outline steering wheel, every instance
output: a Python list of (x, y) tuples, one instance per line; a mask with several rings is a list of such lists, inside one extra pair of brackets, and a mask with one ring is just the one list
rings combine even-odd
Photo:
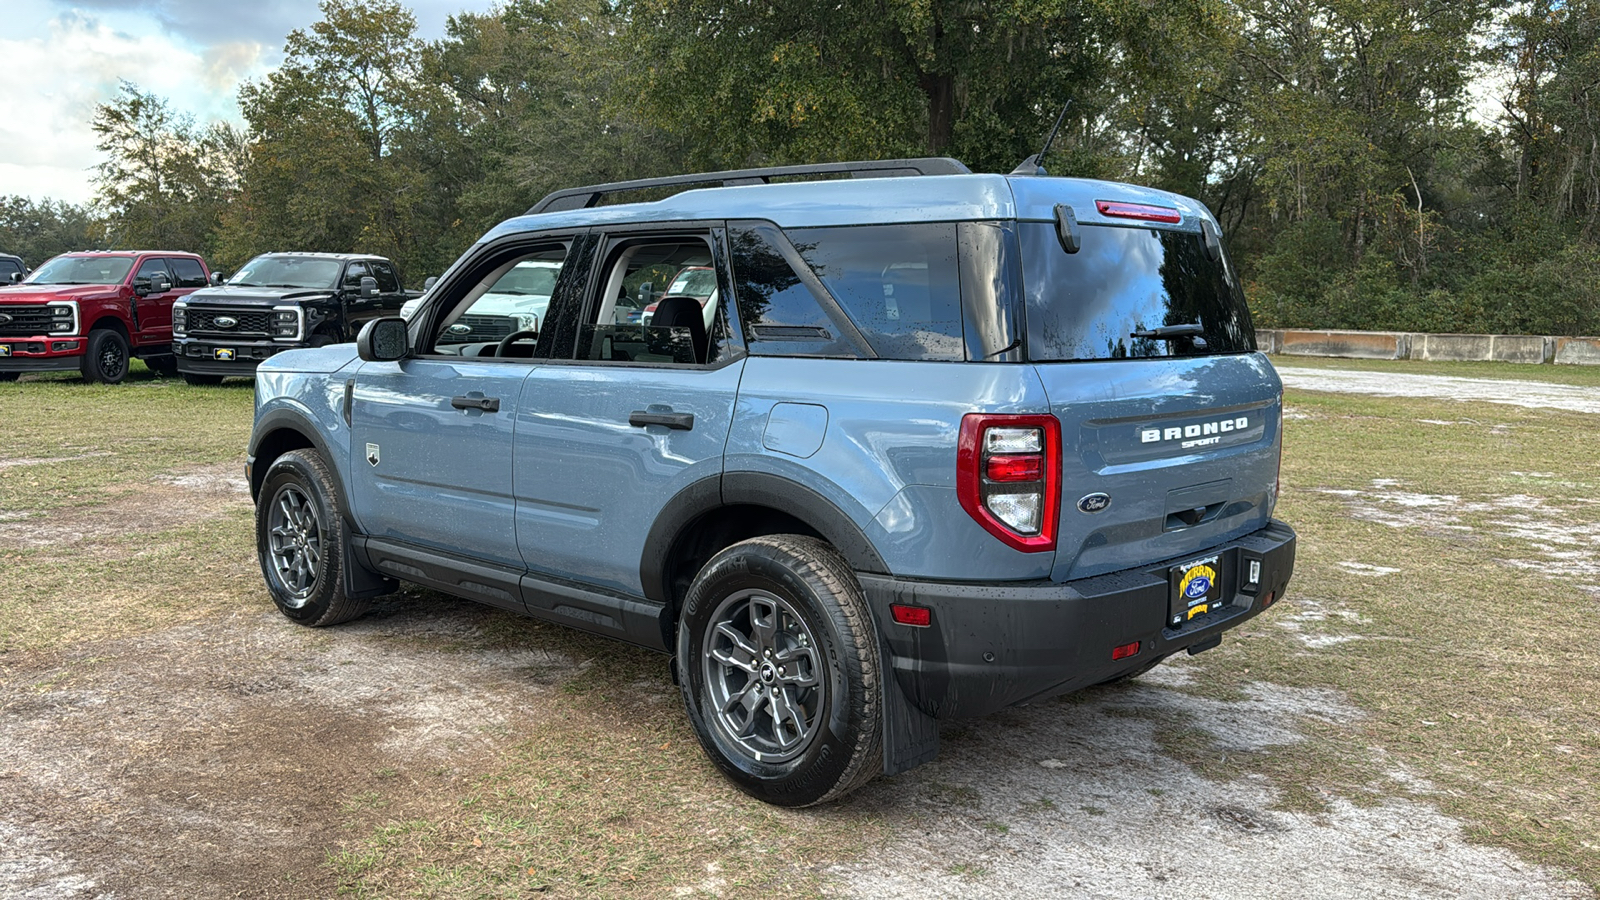
[(499, 340), (494, 357), (505, 357), (511, 345), (519, 340), (528, 339), (537, 339), (537, 332), (529, 330), (518, 330)]

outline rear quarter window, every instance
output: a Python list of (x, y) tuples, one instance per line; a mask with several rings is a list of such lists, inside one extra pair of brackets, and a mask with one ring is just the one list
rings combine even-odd
[(963, 326), (956, 224), (952, 223), (927, 223), (822, 228), (801, 228), (785, 230), (796, 249), (855, 324), (880, 358), (907, 360), (965, 360), (966, 354)]
[[(1034, 362), (1192, 356), (1254, 351), (1254, 333), (1240, 285), (1225, 259), (1210, 259), (1199, 234), (1162, 229), (1101, 226), (1082, 226), (1082, 247), (1075, 255), (1064, 252), (1053, 223), (1019, 222), (1026, 309), (1028, 355)], [(1182, 324), (1200, 324), (1204, 348), (1185, 338), (1163, 339), (1132, 336), (1135, 331)]]

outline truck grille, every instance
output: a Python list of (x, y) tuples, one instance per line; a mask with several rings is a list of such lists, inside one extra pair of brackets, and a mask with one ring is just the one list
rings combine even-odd
[[(463, 315), (443, 331), (438, 342), (444, 344), (498, 341), (514, 332), (515, 326), (515, 319), (505, 316)], [(466, 326), (465, 332), (458, 330), (460, 326)]]
[(53, 308), (44, 305), (13, 306), (0, 304), (0, 315), (9, 316), (10, 322), (0, 322), (0, 336), (34, 336), (48, 333), (49, 324), (52, 320)]
[[(189, 307), (187, 314), (187, 332), (192, 335), (202, 335), (228, 337), (269, 337), (270, 333), (272, 312), (264, 310), (208, 309)], [(216, 323), (217, 317), (230, 317), (237, 320), (237, 325), (229, 328), (219, 327)]]

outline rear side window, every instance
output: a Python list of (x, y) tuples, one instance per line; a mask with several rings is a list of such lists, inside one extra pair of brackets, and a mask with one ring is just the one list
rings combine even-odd
[(177, 279), (177, 287), (184, 288), (192, 288), (205, 287), (207, 283), (206, 273), (198, 260), (182, 257), (172, 257), (168, 261)]
[(384, 293), (398, 293), (400, 289), (399, 281), (391, 265), (387, 263), (374, 261), (371, 265), (371, 270), (378, 283), (379, 290)]
[[(1254, 334), (1240, 285), (1225, 261), (1209, 259), (1201, 235), (1161, 229), (1090, 226), (1081, 227), (1081, 249), (1075, 255), (1064, 252), (1053, 223), (1018, 223), (1022, 256), (1029, 358), (1037, 362), (1208, 355), (1254, 351)], [(1155, 328), (1190, 324), (1201, 325), (1204, 348), (1187, 338), (1134, 337), (1134, 333)]]
[(956, 224), (948, 222), (827, 228), (788, 229), (786, 233), (808, 265), (844, 309), (880, 358), (907, 360), (965, 360)]
[(826, 308), (821, 285), (811, 278), (807, 265), (774, 225), (759, 223), (733, 223), (728, 230), (739, 316), (744, 324), (750, 352), (757, 355), (839, 358), (855, 358), (861, 355), (851, 337)]

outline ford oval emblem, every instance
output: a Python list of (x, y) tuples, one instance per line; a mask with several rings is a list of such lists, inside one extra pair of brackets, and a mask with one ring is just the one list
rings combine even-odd
[(12, 316), (5, 314), (0, 314), (0, 324), (6, 324), (12, 322)]
[(1086, 495), (1077, 502), (1077, 508), (1082, 512), (1090, 514), (1102, 511), (1111, 505), (1111, 499), (1108, 494), (1098, 492)]
[(233, 328), (238, 324), (238, 320), (230, 316), (216, 316), (213, 321), (216, 326), (220, 328)]
[(467, 325), (458, 323), (452, 325), (447, 329), (451, 334), (464, 335), (471, 333), (471, 327)]

